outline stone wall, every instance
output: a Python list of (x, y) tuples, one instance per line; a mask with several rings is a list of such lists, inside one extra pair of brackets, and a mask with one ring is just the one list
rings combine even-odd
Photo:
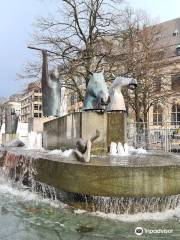
[(32, 132), (30, 131), (37, 132), (43, 132), (43, 125), (44, 123), (53, 119), (54, 119), (53, 117), (49, 118), (48, 117), (44, 117), (42, 118), (29, 118), (28, 123), (28, 132)]
[(80, 112), (69, 114), (65, 116), (44, 123), (43, 142), (43, 147), (46, 149), (72, 148), (74, 148), (76, 143), (77, 139), (82, 138), (87, 140), (88, 139), (95, 134), (96, 130), (99, 130), (101, 136), (93, 143), (92, 153), (96, 154), (97, 153), (108, 153), (110, 144), (112, 141), (124, 143), (126, 140), (126, 117), (125, 113), (121, 112), (93, 112), (89, 111), (87, 112)]
[(2, 143), (2, 144), (6, 144), (6, 143), (10, 142), (15, 139), (19, 137), (18, 136), (17, 134), (2, 134), (2, 141), (1, 139)]

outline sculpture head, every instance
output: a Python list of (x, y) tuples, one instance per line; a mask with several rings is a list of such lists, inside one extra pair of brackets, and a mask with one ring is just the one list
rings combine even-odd
[(118, 78), (117, 76), (113, 82), (112, 87), (114, 88), (118, 88), (118, 87), (120, 88), (127, 87), (132, 90), (134, 90), (137, 86), (137, 80), (133, 78), (130, 78), (118, 76)]
[(86, 141), (83, 139), (78, 139), (76, 143), (76, 147), (78, 150), (79, 151), (84, 154), (86, 152), (87, 146), (87, 141)]
[(58, 68), (56, 68), (52, 70), (49, 75), (51, 80), (54, 81), (60, 80), (59, 79), (59, 73)]
[(129, 85), (129, 89), (134, 90), (135, 90), (135, 89), (137, 86), (137, 80), (133, 78), (129, 78), (131, 79)]
[(100, 72), (92, 73), (90, 75), (90, 79), (87, 86), (85, 98), (84, 103), (84, 110), (92, 110), (104, 109), (105, 107), (109, 102), (109, 95), (108, 90), (104, 77), (104, 71)]
[(122, 89), (122, 88), (126, 87), (132, 90), (134, 90), (137, 86), (137, 80), (132, 78), (120, 77), (120, 76), (116, 78), (115, 79), (113, 82), (109, 91), (110, 99), (110, 103), (107, 108), (108, 111), (126, 111), (126, 108), (124, 98), (121, 91)]

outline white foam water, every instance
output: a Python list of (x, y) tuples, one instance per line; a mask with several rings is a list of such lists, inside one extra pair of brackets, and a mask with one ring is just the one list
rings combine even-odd
[(145, 149), (141, 148), (139, 148), (137, 149), (132, 146), (128, 146), (128, 144), (126, 143), (123, 145), (122, 143), (118, 142), (119, 143), (111, 142), (110, 149), (110, 155), (115, 156), (126, 156), (140, 154), (147, 154), (147, 151)]
[(49, 151), (48, 154), (53, 155), (61, 155), (62, 154), (62, 150), (60, 149), (54, 149), (56, 150)]
[(123, 148), (123, 145), (119, 142), (117, 145), (117, 155), (120, 156), (125, 156), (129, 155), (128, 150), (129, 149), (125, 148), (125, 144)]
[(1, 176), (0, 179), (0, 194), (8, 196), (13, 197), (17, 200), (30, 201), (34, 201), (32, 202), (38, 204), (42, 203), (47, 204), (53, 207), (58, 208), (63, 208), (67, 206), (67, 205), (63, 203), (58, 200), (54, 200), (47, 198), (45, 198), (42, 194), (35, 192), (31, 192), (30, 189), (24, 186), (19, 184), (15, 184), (10, 180), (6, 179)]
[(28, 144), (28, 123), (26, 123), (18, 122), (17, 130), (16, 134), (17, 133), (19, 139), (27, 146)]
[(97, 216), (105, 219), (109, 219), (117, 221), (125, 222), (129, 222), (148, 221), (165, 221), (169, 219), (177, 218), (180, 219), (180, 206), (176, 207), (178, 208), (166, 210), (163, 212), (158, 212), (152, 213), (148, 212), (144, 213), (128, 214), (120, 214), (108, 213), (98, 212), (100, 211), (90, 213), (90, 215)]
[(110, 149), (110, 155), (116, 156), (117, 154), (117, 144), (115, 142), (111, 142)]
[(128, 214), (124, 214), (106, 213), (98, 211), (94, 212), (90, 212), (80, 209), (78, 209), (74, 210), (74, 213), (79, 214), (87, 214), (93, 216), (99, 217), (104, 219), (108, 219), (116, 221), (125, 222), (130, 222), (149, 221), (165, 221), (167, 220), (177, 218), (175, 219), (180, 219), (180, 206), (179, 206), (174, 209), (165, 210), (164, 212), (158, 212), (152, 213), (148, 212), (144, 213)]
[(73, 149), (70, 149), (63, 151), (60, 149), (56, 149), (51, 151), (50, 152), (49, 150), (48, 155), (58, 155), (62, 157), (68, 157), (73, 153)]
[(42, 133), (39, 133), (31, 131), (28, 135), (28, 141), (27, 148), (30, 149), (42, 149)]
[(78, 209), (74, 210), (74, 213), (78, 214), (82, 214), (87, 213), (87, 211), (82, 209)]
[(0, 130), (0, 134), (4, 134), (5, 132), (5, 123), (3, 123)]

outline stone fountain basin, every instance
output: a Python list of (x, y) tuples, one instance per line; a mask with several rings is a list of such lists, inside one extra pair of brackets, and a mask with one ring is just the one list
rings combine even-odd
[(46, 152), (41, 152), (18, 149), (11, 149), (11, 153), (18, 155), (31, 156), (35, 162), (37, 173), (35, 176), (35, 180), (39, 182), (45, 183), (58, 189), (65, 192), (78, 193), (94, 196), (119, 197), (143, 197), (166, 196), (176, 195), (180, 193), (180, 156), (175, 154), (151, 153), (144, 155), (138, 155), (117, 157), (103, 156), (92, 156), (90, 163), (82, 163), (75, 160), (71, 157), (67, 158), (62, 158), (57, 155), (51, 155)]

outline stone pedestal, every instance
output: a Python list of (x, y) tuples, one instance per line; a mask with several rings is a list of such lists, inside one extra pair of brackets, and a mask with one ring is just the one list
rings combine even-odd
[(94, 135), (97, 129), (100, 133), (100, 137), (93, 143), (92, 152), (94, 154), (106, 153), (109, 152), (109, 148), (112, 141), (124, 143), (126, 140), (126, 114), (123, 112), (95, 112), (90, 111), (86, 112), (80, 112), (69, 114), (65, 116), (44, 123), (43, 142), (43, 146), (45, 149), (74, 148), (77, 140), (80, 138), (87, 139)]
[(2, 134), (2, 141), (1, 139), (2, 143), (3, 144), (4, 144), (8, 143), (17, 138), (18, 138), (18, 134)]
[(43, 132), (43, 124), (48, 121), (52, 120), (56, 117), (45, 117), (41, 118), (29, 118), (28, 121), (28, 132), (32, 132), (30, 131), (37, 132)]

